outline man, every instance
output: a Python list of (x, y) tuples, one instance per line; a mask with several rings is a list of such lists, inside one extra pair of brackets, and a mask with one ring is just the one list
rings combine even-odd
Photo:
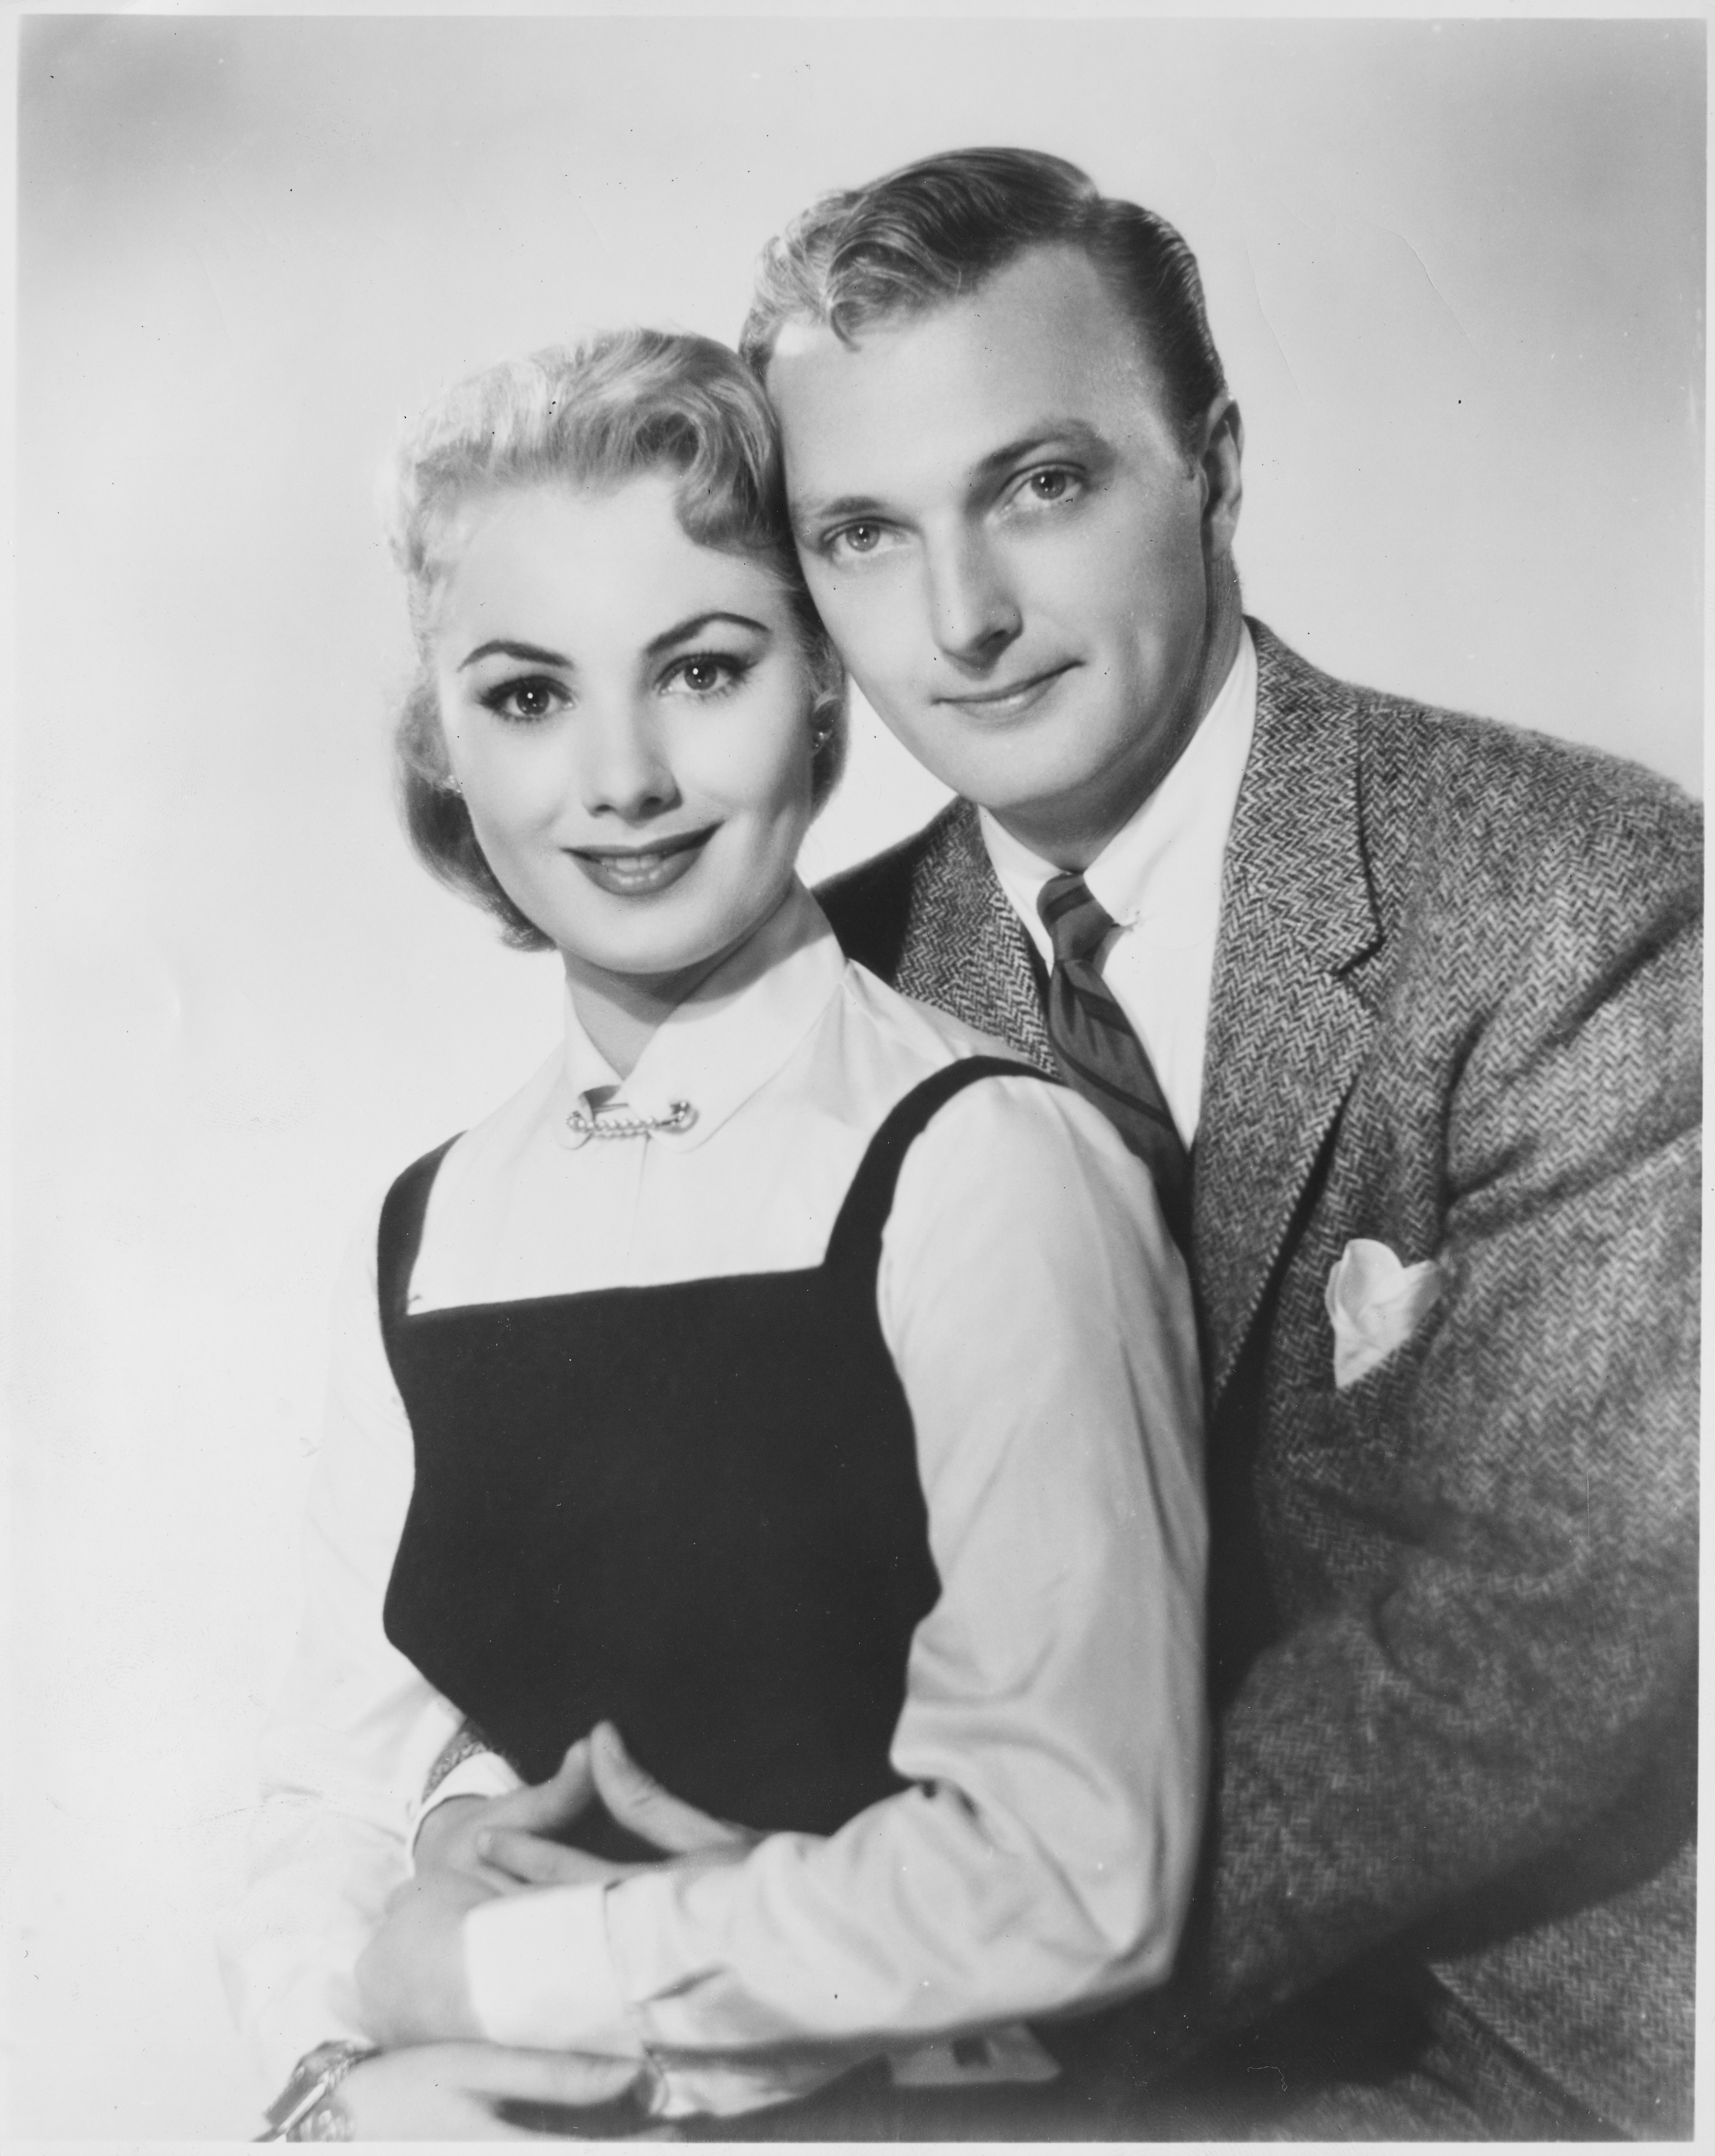
[[(960, 798), (926, 830), (822, 894), (847, 948), (899, 985), (993, 1034), (1097, 1099), (1149, 1166), (1195, 1277), (1209, 1414), (1211, 1677), (1218, 1721), (1201, 1903), (1170, 1985), (1086, 2022), (1042, 2031), (1066, 2071), (1055, 2109), (981, 2112), (983, 2133), (1564, 2138), (1689, 2133), (1693, 1864), (1698, 819), (1671, 787), (1608, 760), (1334, 682), (1242, 616), (1233, 560), (1243, 441), (1184, 242), (1055, 158), (980, 151), (935, 158), (815, 207), (771, 249), (743, 341), (781, 415), (795, 530), (815, 600), (870, 703)], [(587, 1795), (525, 1790), (480, 1854), (520, 1881), (578, 1876), (552, 1837)], [(666, 1851), (709, 1851), (728, 1835), (629, 1770), (600, 1792), (613, 1815)], [(375, 1981), (406, 1996), (457, 1908), (428, 1897), (391, 1924)], [(835, 2092), (774, 2119), (787, 2137), (874, 2131)]]
[(1183, 240), (1055, 158), (995, 150), (937, 157), (816, 206), (771, 246), (742, 342), (782, 419), (794, 526), (815, 601), (870, 704), (959, 799), (924, 831), (821, 894), (846, 947), (891, 981), (996, 1035), (1100, 1100), (1152, 1167), (1199, 1291), (1210, 1414), (1211, 1675), (1219, 1723), (1202, 1912), (1173, 1984), (1101, 2035), (1153, 2108), (1087, 2118), (1090, 2129), (1556, 2137), (1691, 2130), (1700, 822), (1674, 789), (1629, 766), (1330, 680), (1241, 615), (1233, 556), (1243, 439)]

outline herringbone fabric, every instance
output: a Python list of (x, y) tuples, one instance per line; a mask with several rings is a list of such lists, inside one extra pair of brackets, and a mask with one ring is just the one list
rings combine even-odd
[(1102, 979), (1096, 957), (1116, 924), (1090, 891), (1081, 875), (1068, 874), (1050, 878), (1038, 897), (1038, 911), (1055, 947), (1055, 960), (1048, 987), (1046, 1014), (1049, 1040), (1066, 1081), (1103, 1111), (1130, 1148), (1149, 1168), (1168, 1228), (1182, 1250), (1189, 1250), (1191, 1224), (1191, 1163), (1146, 1050), (1125, 1013)]
[[(1173, 1987), (1151, 2000), (1145, 2052), (1266, 2020), (1280, 2003), (1375, 1953), (1404, 1958), (1493, 2036), (1492, 2061), (1518, 2060), (1519, 2086), (1461, 2092), (1497, 2133), (1513, 2133), (1543, 2086), (1625, 2134), (1688, 2134), (1692, 2049), (1702, 828), (1696, 808), (1666, 783), (1608, 757), (1339, 683), (1304, 663), (1258, 626), (1258, 725), (1228, 848), (1198, 1144), (1192, 1245), (1209, 1385), (1213, 1632), (1246, 1605), (1222, 1656), (1208, 1886)], [(849, 948), (886, 920), (870, 950), (892, 979), (1042, 1059), (1046, 1045), (1030, 952), (989, 868), (974, 809), (957, 803), (915, 839), (838, 881), (824, 901)], [(1347, 1243), (1362, 1236), (1440, 1269), (1441, 1299), (1410, 1344), (1347, 1391), (1335, 1389), (1325, 1283)]]

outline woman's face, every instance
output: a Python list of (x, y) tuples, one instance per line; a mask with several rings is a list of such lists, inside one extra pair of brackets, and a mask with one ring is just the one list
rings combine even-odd
[(786, 592), (762, 565), (694, 543), (679, 525), (670, 479), (649, 474), (598, 494), (550, 484), (509, 490), (466, 511), (462, 547), (439, 596), (432, 650), (448, 753), (485, 857), (508, 896), (557, 945), (573, 977), (644, 977), (662, 991), (699, 976), (769, 916), (787, 890), (810, 814), (812, 690)]

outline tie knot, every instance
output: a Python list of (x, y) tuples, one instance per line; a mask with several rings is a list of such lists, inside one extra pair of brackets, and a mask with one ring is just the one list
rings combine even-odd
[(1038, 913), (1051, 939), (1057, 959), (1062, 963), (1090, 962), (1116, 925), (1112, 917), (1091, 893), (1081, 875), (1063, 874), (1050, 879), (1038, 897)]

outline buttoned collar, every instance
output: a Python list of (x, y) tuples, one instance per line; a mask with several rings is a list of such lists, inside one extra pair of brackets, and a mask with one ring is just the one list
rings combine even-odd
[[(1248, 625), (1242, 625), (1239, 649), (1225, 680), (1182, 754), (1158, 787), (1085, 872), (1088, 889), (1118, 925), (1161, 949), (1213, 945), (1219, 922), (1223, 860), (1255, 726), (1257, 692), (1256, 654)], [(1046, 963), (1052, 963), (1052, 947), (1035, 909), (1042, 886), (1057, 870), (1006, 831), (985, 808), (978, 814), (983, 839), (995, 873)]]
[[(845, 960), (824, 915), (803, 885), (795, 881), (787, 898), (766, 923), (661, 1024), (646, 1044), (632, 1072), (623, 1081), (590, 1040), (566, 993), (564, 1058), (552, 1108), (556, 1138), (568, 1147), (583, 1142), (566, 1121), (595, 1091), (611, 1116), (624, 1113), (655, 1122), (670, 1116), (677, 1102), (689, 1102), (696, 1115), (685, 1128), (650, 1132), (647, 1142), (678, 1152), (699, 1147), (783, 1066), (820, 1018), (843, 982)], [(633, 1138), (598, 1142), (644, 1142)]]

